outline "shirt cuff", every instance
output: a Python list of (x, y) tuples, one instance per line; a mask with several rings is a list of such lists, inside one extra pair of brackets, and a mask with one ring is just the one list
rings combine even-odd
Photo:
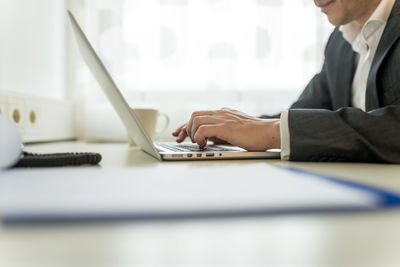
[(280, 125), (281, 145), (281, 160), (288, 161), (290, 158), (290, 141), (289, 124), (288, 120), (289, 112), (284, 110), (281, 114), (280, 121), (281, 119)]

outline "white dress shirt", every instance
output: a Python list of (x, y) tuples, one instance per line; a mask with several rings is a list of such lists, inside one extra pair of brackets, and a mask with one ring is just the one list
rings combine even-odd
[[(344, 39), (352, 45), (352, 49), (357, 53), (356, 62), (356, 70), (352, 86), (352, 106), (361, 109), (365, 112), (366, 92), (368, 78), (372, 63), (378, 46), (394, 4), (396, 0), (382, 0), (374, 12), (364, 25), (362, 28), (356, 22), (352, 22), (339, 28), (343, 34)], [(288, 110), (281, 113), (281, 160), (289, 160), (290, 154), (290, 137), (288, 119)]]

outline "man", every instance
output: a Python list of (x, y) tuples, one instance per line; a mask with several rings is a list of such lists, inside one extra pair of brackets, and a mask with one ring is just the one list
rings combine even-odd
[(194, 112), (188, 122), (173, 133), (177, 138), (177, 142), (181, 142), (188, 136), (202, 148), (206, 145), (207, 140), (221, 140), (251, 151), (262, 151), (272, 148), (282, 148), (281, 156), (283, 160), (303, 161), (344, 161), (400, 163), (400, 9), (400, 0), (314, 0), (315, 4), (327, 15), (329, 21), (337, 27), (331, 35), (325, 50), (325, 61), (321, 72), (312, 79), (299, 98), (289, 109), (281, 114), (279, 119), (264, 119), (252, 117), (237, 111), (228, 109)]

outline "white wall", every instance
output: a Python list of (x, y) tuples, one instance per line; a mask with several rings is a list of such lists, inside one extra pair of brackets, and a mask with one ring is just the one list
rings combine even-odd
[(66, 95), (65, 88), (65, 0), (0, 0), (0, 90), (5, 90), (13, 92), (24, 93), (58, 99), (63, 99)]

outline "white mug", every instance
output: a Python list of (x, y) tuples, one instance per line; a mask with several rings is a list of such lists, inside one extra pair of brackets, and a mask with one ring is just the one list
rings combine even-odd
[[(162, 133), (168, 128), (170, 120), (168, 115), (163, 113), (159, 113), (158, 110), (154, 109), (146, 108), (134, 108), (133, 111), (141, 123), (144, 129), (148, 135), (153, 141), (155, 136)], [(161, 130), (157, 131), (156, 130), (157, 121), (159, 117), (163, 117), (165, 121), (165, 125), (164, 126)], [(128, 132), (128, 137), (130, 145), (132, 146), (136, 146), (136, 144), (133, 140), (134, 137), (129, 136)]]

